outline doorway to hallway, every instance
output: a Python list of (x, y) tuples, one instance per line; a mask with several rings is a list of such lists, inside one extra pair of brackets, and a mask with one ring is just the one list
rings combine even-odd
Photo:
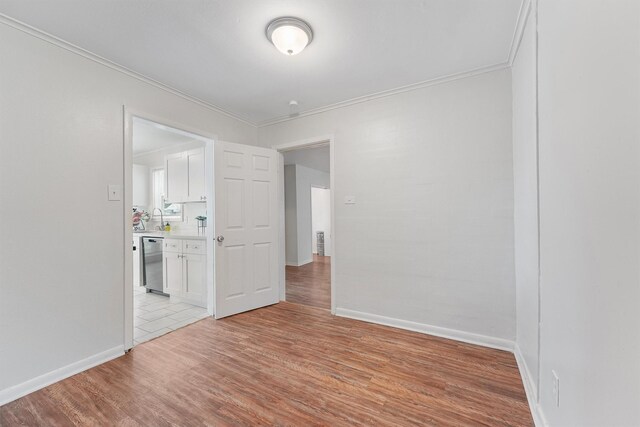
[(297, 148), (283, 152), (284, 180), (284, 223), (285, 259), (284, 278), (285, 292), (284, 297), (287, 301), (325, 309), (331, 309), (331, 252), (332, 248), (331, 211), (330, 147), (328, 143), (318, 146)]

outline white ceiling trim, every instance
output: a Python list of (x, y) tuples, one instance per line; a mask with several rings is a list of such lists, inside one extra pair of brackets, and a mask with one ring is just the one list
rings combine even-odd
[(112, 61), (43, 31), (1, 13), (0, 14), (0, 23), (1, 23), (49, 43), (110, 68), (148, 84), (206, 108), (215, 112), (220, 113), (254, 127), (256, 124), (238, 115), (211, 104), (203, 100), (185, 93), (135, 71), (127, 68)]
[(522, 0), (512, 39), (509, 54), (505, 62), (460, 73), (451, 74), (428, 80), (355, 98), (318, 108), (304, 111), (299, 113), (294, 116), (285, 116), (257, 123), (258, 128), (264, 127), (283, 122), (289, 121), (364, 102), (405, 92), (416, 90), (427, 87), (445, 83), (511, 67), (519, 49), (522, 40), (527, 19), (531, 10), (532, 0)]
[(507, 62), (508, 62), (509, 66), (512, 66), (514, 62), (520, 47), (527, 21), (532, 8), (532, 0), (523, 0), (519, 13), (515, 28), (509, 55)]
[(165, 91), (173, 94), (210, 110), (220, 113), (254, 127), (262, 127), (297, 119), (364, 102), (445, 83), (511, 67), (519, 49), (523, 35), (526, 22), (531, 9), (532, 0), (522, 0), (518, 17), (515, 27), (509, 54), (506, 61), (498, 64), (458, 73), (451, 74), (404, 86), (358, 97), (321, 107), (304, 111), (294, 116), (284, 116), (257, 123), (198, 98), (187, 94), (167, 85), (91, 52), (73, 44), (4, 14), (0, 13), (0, 23), (1, 23), (64, 49)]
[(347, 107), (355, 104), (416, 90), (478, 75), (511, 67), (509, 63), (505, 62), (500, 64), (479, 68), (474, 70), (452, 74), (432, 79), (417, 83), (358, 97), (322, 107), (305, 111), (293, 116), (285, 116), (258, 123), (258, 127), (263, 127), (308, 116), (317, 114), (336, 109)]

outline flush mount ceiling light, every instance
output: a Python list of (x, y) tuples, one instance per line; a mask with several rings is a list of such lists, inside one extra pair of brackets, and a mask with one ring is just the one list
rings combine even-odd
[(291, 56), (299, 53), (313, 40), (313, 33), (311, 27), (301, 19), (293, 17), (281, 17), (270, 22), (266, 29), (266, 35), (268, 40), (283, 54)]

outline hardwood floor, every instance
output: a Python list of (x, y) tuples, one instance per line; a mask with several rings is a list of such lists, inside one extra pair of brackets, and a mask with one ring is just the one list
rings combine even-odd
[(331, 258), (314, 254), (313, 257), (313, 262), (300, 267), (286, 266), (286, 297), (287, 301), (321, 308), (330, 309), (331, 305), (331, 297), (330, 292), (331, 282)]
[(0, 425), (59, 426), (105, 426), (287, 425), (374, 426), (432, 425), (443, 426), (533, 426), (517, 366), (512, 354), (412, 332), (331, 316), (326, 310), (290, 303), (280, 304), (219, 320), (206, 319), (138, 346), (126, 355), (38, 391), (0, 408)]

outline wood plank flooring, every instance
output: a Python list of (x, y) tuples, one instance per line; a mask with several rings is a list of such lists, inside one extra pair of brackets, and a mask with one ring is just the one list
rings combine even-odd
[(126, 355), (38, 391), (0, 408), (0, 425), (59, 426), (156, 426), (251, 425), (405, 426), (412, 425), (445, 426), (533, 426), (515, 359), (512, 354), (412, 332), (331, 316), (326, 310), (290, 303), (280, 304), (219, 320), (206, 319), (138, 346)]
[(331, 277), (331, 258), (326, 256), (320, 256), (313, 254), (313, 262), (299, 267), (291, 266), (286, 266), (286, 301), (328, 309), (331, 307), (330, 283)]

